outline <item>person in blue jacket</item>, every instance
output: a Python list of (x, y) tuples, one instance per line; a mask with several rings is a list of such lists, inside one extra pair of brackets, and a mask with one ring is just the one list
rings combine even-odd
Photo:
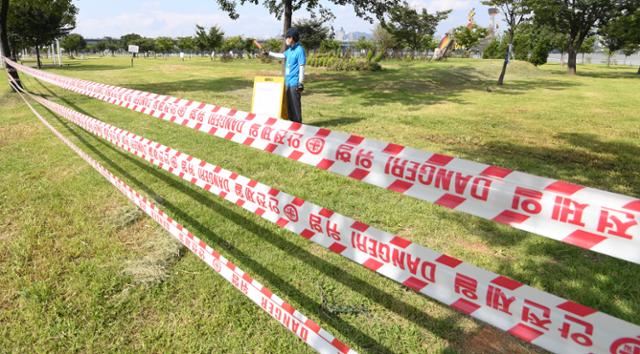
[(269, 52), (268, 55), (272, 57), (285, 60), (285, 79), (288, 119), (302, 124), (301, 94), (304, 89), (304, 72), (306, 61), (305, 49), (299, 44), (300, 36), (299, 31), (294, 28), (290, 28), (285, 35), (285, 39), (287, 47), (284, 53)]

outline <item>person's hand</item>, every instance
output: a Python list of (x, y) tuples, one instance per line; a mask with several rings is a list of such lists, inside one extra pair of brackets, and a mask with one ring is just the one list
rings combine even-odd
[(302, 93), (304, 91), (304, 87), (303, 83), (299, 83), (296, 89), (296, 90), (298, 93)]

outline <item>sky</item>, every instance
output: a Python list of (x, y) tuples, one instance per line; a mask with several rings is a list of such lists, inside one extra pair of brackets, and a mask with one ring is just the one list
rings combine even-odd
[[(129, 33), (136, 33), (149, 37), (168, 36), (173, 37), (193, 35), (195, 31), (195, 23), (206, 26), (217, 25), (228, 35), (240, 35), (262, 39), (273, 37), (281, 32), (282, 24), (261, 5), (246, 4), (237, 8), (240, 16), (237, 20), (231, 20), (226, 13), (220, 10), (216, 0), (145, 0), (141, 1), (129, 0), (74, 0), (73, 2), (79, 9), (76, 28), (74, 32), (82, 34), (85, 38), (101, 38), (105, 36), (117, 37)], [(448, 19), (440, 23), (437, 29), (439, 36), (452, 28), (466, 24), (469, 9), (476, 8), (476, 23), (482, 26), (487, 26), (489, 22), (487, 7), (481, 4), (479, 0), (409, 0), (409, 4), (417, 9), (426, 8), (430, 13), (441, 10), (449, 9), (453, 10)], [(342, 27), (347, 32), (371, 32), (374, 25), (357, 17), (351, 6), (337, 6), (321, 0), (322, 4), (332, 9), (336, 18), (331, 24), (337, 32)], [(293, 21), (308, 18), (309, 14), (304, 9), (293, 13)]]

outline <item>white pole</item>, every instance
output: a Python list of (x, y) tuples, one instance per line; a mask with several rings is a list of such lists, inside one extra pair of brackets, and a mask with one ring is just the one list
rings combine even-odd
[(50, 49), (49, 54), (50, 52), (50, 58), (51, 56), (54, 65), (56, 64), (56, 60), (54, 44), (52, 42), (49, 49)]
[(1, 57), (0, 61), (1, 63), (0, 65), (4, 70), (5, 66), (4, 56), (3, 52), (2, 45), (0, 45), (0, 59)]
[(58, 39), (56, 39), (57, 52), (58, 58), (58, 65), (61, 66), (62, 66), (62, 62), (61, 51), (60, 44)]

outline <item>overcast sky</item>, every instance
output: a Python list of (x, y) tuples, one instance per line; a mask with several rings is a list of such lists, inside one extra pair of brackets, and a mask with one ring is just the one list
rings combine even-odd
[[(195, 24), (220, 26), (227, 35), (243, 35), (247, 37), (266, 38), (271, 37), (281, 32), (281, 23), (262, 6), (249, 4), (238, 7), (239, 19), (234, 21), (219, 9), (216, 0), (151, 0), (147, 1), (123, 0), (74, 0), (74, 4), (79, 8), (76, 32), (88, 38), (100, 38), (106, 36), (119, 37), (124, 34), (135, 33), (150, 37), (165, 36), (173, 37), (190, 35), (194, 33)], [(454, 10), (447, 20), (442, 22), (438, 28), (438, 33), (442, 34), (454, 27), (465, 24), (469, 9), (476, 8), (476, 23), (487, 27), (489, 20), (486, 7), (480, 4), (480, 0), (409, 0), (410, 5), (417, 8), (425, 8), (430, 12), (447, 9)], [(346, 32), (371, 32), (373, 25), (358, 18), (350, 6), (336, 6), (321, 0), (324, 5), (332, 8), (336, 18), (332, 24), (337, 32), (342, 26)], [(294, 12), (294, 21), (310, 16), (304, 11)]]

